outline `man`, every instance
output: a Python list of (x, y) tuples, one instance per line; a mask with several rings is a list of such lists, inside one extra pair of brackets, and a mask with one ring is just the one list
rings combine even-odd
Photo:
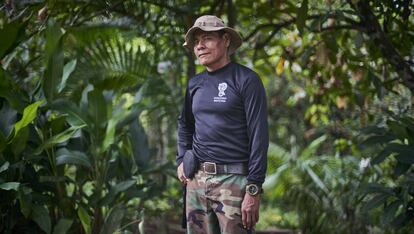
[[(177, 173), (180, 181), (186, 185), (186, 203), (187, 233), (253, 233), (255, 225), (259, 218), (259, 211), (261, 186), (264, 181), (267, 163), (268, 135), (266, 96), (261, 80), (255, 72), (244, 66), (230, 61), (229, 57), (243, 43), (240, 35), (233, 29), (225, 26), (222, 20), (214, 16), (206, 15), (198, 18), (192, 28), (186, 33), (184, 46), (193, 50), (201, 65), (205, 67), (205, 71), (193, 77), (188, 81), (185, 99), (182, 112), (179, 118), (178, 135)], [(183, 161), (187, 156), (193, 157), (200, 163), (194, 178), (186, 178)]]

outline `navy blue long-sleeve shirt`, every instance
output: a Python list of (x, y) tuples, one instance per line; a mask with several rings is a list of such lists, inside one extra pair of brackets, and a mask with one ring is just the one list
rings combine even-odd
[(223, 67), (212, 72), (204, 71), (191, 78), (188, 82), (184, 103), (178, 123), (178, 152), (176, 160), (178, 166), (182, 161), (183, 156), (187, 150), (193, 150), (195, 156), (201, 161), (220, 163), (248, 163), (248, 170), (247, 181), (262, 185), (264, 181), (267, 166), (268, 134), (267, 110), (265, 90), (259, 77), (254, 71), (240, 64), (231, 62)]

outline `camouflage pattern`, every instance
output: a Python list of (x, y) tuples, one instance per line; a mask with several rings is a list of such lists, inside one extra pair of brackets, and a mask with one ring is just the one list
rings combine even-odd
[(193, 179), (187, 183), (186, 211), (187, 219), (187, 233), (190, 234), (200, 233), (211, 234), (221, 233), (226, 234), (247, 234), (254, 233), (254, 230), (247, 230), (242, 227), (241, 205), (245, 192), (245, 187), (247, 183), (246, 175), (222, 174), (215, 175), (207, 174), (202, 171), (198, 171)]

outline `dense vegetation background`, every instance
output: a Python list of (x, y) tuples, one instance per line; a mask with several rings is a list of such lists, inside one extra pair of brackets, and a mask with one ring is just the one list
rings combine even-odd
[(195, 1), (119, 0), (94, 1), (84, 0), (4, 0), (0, 9), (0, 233), (172, 233), (180, 223), (181, 188), (175, 176), (176, 124), (187, 79), (202, 70), (191, 52), (182, 47), (185, 32), (200, 14), (215, 14), (240, 31), (244, 39), (242, 47), (232, 59), (253, 68), (260, 75), (267, 90), (271, 143), (268, 156), (269, 164), (258, 229), (286, 228), (307, 233), (410, 233), (414, 227), (414, 121), (413, 117), (414, 65), (414, 2), (409, 0), (301, 0), (264, 0), (258, 1), (224, 0)]

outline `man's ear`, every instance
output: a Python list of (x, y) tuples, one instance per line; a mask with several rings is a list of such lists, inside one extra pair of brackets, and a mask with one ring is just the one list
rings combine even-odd
[(226, 32), (223, 36), (224, 40), (225, 38), (225, 43), (226, 47), (229, 47), (230, 43), (230, 35), (227, 33)]

